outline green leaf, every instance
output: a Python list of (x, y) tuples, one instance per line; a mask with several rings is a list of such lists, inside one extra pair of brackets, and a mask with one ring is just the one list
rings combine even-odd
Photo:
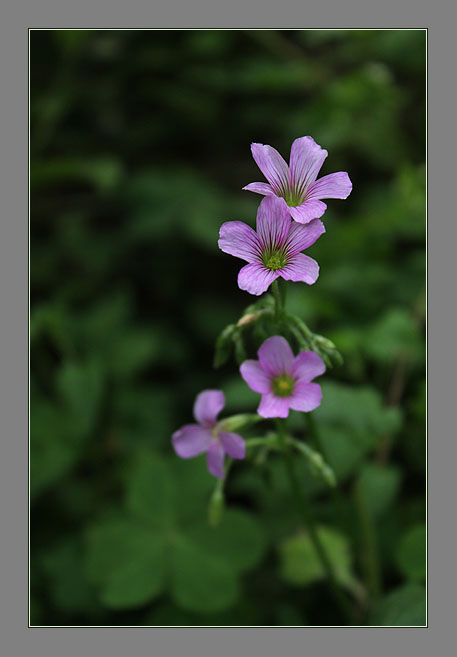
[(358, 468), (364, 457), (369, 451), (371, 447), (368, 441), (357, 441), (357, 435), (349, 430), (328, 425), (320, 430), (319, 439), (326, 458), (335, 473), (337, 480), (341, 480), (347, 477), (354, 472)]
[(213, 364), (216, 369), (226, 363), (230, 356), (232, 349), (233, 342), (232, 338), (237, 329), (233, 323), (224, 328), (217, 338), (215, 346), (215, 351)]
[(65, 362), (57, 375), (57, 387), (71, 417), (69, 419), (71, 430), (79, 434), (88, 435), (94, 426), (102, 395), (103, 389), (103, 374), (99, 361), (93, 360), (85, 362)]
[(201, 457), (190, 460), (185, 460), (174, 458), (171, 462), (171, 468), (173, 475), (174, 486), (176, 487), (176, 513), (179, 518), (179, 522), (182, 527), (191, 527), (200, 522), (206, 517), (207, 509), (211, 494), (214, 488), (215, 480), (213, 476), (209, 474), (206, 463), (206, 459), (203, 454)]
[(399, 308), (388, 311), (370, 330), (365, 336), (364, 344), (367, 354), (381, 364), (390, 363), (396, 358), (402, 357), (414, 362), (421, 360), (425, 357), (425, 348), (417, 325), (410, 313), (403, 309)]
[(370, 624), (378, 626), (426, 626), (426, 601), (425, 588), (421, 586), (412, 584), (400, 588), (391, 593), (378, 603), (373, 613)]
[(94, 596), (94, 592), (85, 576), (83, 566), (82, 551), (77, 539), (63, 541), (56, 545), (43, 556), (43, 564), (45, 572), (50, 582), (50, 591), (54, 604), (60, 609), (67, 613), (95, 613), (101, 609)]
[(149, 329), (137, 328), (128, 330), (117, 339), (114, 348), (115, 355), (109, 363), (110, 369), (114, 375), (122, 379), (133, 375), (145, 368), (160, 351), (161, 348), (155, 336)]
[(323, 399), (322, 404), (314, 412), (316, 419), (323, 423), (352, 429), (353, 436), (361, 446), (373, 446), (380, 435), (397, 433), (401, 425), (401, 416), (398, 408), (387, 407), (383, 404), (381, 396), (378, 391), (371, 387), (366, 386), (352, 387), (334, 382), (322, 383)]
[(403, 534), (397, 549), (396, 557), (398, 566), (402, 573), (410, 580), (421, 582), (425, 580), (426, 576), (426, 525), (422, 523), (416, 525)]
[(56, 483), (71, 470), (81, 456), (82, 446), (81, 441), (72, 433), (67, 414), (53, 404), (41, 399), (37, 399), (32, 395), (31, 404), (30, 445), (30, 493), (32, 498)]
[(220, 611), (228, 608), (236, 601), (239, 591), (237, 577), (225, 559), (203, 551), (201, 547), (182, 537), (176, 543), (170, 556), (172, 568), (171, 593), (176, 604), (189, 611), (203, 612)]
[(31, 187), (36, 188), (56, 184), (56, 182), (82, 182), (90, 184), (102, 192), (107, 192), (113, 189), (119, 182), (122, 176), (122, 166), (117, 159), (110, 157), (99, 157), (85, 160), (71, 157), (67, 158), (59, 158), (35, 161), (31, 171)]
[(385, 466), (372, 463), (365, 465), (361, 472), (357, 485), (359, 486), (364, 497), (367, 505), (373, 514), (380, 515), (386, 511), (393, 503), (398, 493), (401, 481), (401, 473), (397, 467), (387, 465)]
[(265, 548), (265, 536), (259, 523), (251, 514), (238, 510), (227, 510), (224, 514), (221, 522), (216, 528), (205, 525), (197, 526), (189, 530), (188, 535), (193, 542), (201, 547), (204, 552), (227, 562), (227, 566), (235, 572), (244, 572), (257, 564), (263, 555)]
[[(282, 577), (289, 583), (298, 586), (304, 586), (325, 578), (326, 574), (309, 535), (303, 532), (284, 541), (280, 547), (280, 569)], [(332, 563), (337, 581), (348, 588), (353, 588), (354, 578), (351, 569), (351, 558), (348, 541), (346, 537), (330, 528), (320, 527), (318, 531), (318, 535), (330, 561)]]
[(151, 600), (161, 593), (164, 586), (166, 559), (164, 534), (141, 526), (130, 520), (120, 517), (107, 520), (90, 529), (88, 536), (88, 548), (86, 566), (86, 571), (89, 578), (99, 589), (101, 602), (106, 606), (112, 608), (124, 608), (138, 606)]
[(129, 471), (126, 493), (126, 507), (133, 517), (145, 522), (147, 526), (156, 530), (164, 530), (173, 525), (175, 518), (175, 509), (174, 484), (172, 475), (165, 461), (155, 453), (146, 450), (139, 450)]

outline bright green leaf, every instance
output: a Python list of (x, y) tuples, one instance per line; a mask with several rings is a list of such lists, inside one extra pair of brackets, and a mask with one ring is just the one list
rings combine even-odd
[[(280, 567), (283, 578), (291, 584), (298, 586), (304, 586), (325, 578), (326, 574), (309, 535), (303, 532), (284, 541), (280, 547), (280, 554), (281, 562)], [(351, 589), (354, 581), (351, 569), (351, 556), (347, 538), (333, 529), (321, 527), (318, 531), (318, 535), (330, 561), (332, 563), (337, 581)]]

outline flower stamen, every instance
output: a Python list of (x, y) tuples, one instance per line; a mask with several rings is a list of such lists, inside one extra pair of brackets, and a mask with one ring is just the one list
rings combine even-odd
[(304, 195), (299, 193), (299, 191), (295, 189), (288, 189), (283, 196), (285, 200), (288, 207), (294, 207), (298, 206), (302, 204)]
[(271, 254), (264, 254), (263, 260), (265, 267), (271, 270), (271, 271), (275, 271), (283, 268), (287, 263), (287, 258), (285, 254), (280, 252), (275, 252)]
[(276, 396), (281, 397), (287, 397), (292, 394), (295, 383), (294, 379), (290, 375), (286, 374), (283, 374), (276, 377), (272, 380), (272, 386), (273, 392)]

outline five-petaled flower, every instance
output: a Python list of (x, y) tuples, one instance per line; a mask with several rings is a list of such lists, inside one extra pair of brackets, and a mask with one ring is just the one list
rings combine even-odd
[(312, 379), (324, 373), (326, 368), (322, 359), (315, 353), (311, 351), (303, 351), (295, 357), (286, 339), (280, 336), (274, 336), (267, 339), (261, 346), (258, 351), (259, 360), (248, 360), (242, 363), (240, 371), (243, 378), (252, 390), (262, 395), (261, 401), (257, 410), (258, 414), (265, 418), (286, 418), (290, 409), (307, 412), (315, 409), (320, 405), (322, 396), (321, 387), (315, 383), (311, 383)]
[(318, 174), (328, 154), (327, 150), (323, 149), (308, 135), (295, 140), (291, 147), (289, 167), (277, 150), (270, 146), (258, 143), (250, 144), (253, 157), (269, 184), (260, 182), (250, 183), (242, 189), (268, 196), (272, 195), (281, 198), (288, 207), (288, 211), (296, 221), (305, 224), (323, 215), (327, 207), (321, 199), (329, 198), (346, 199), (352, 190), (352, 184), (346, 172), (333, 173), (316, 180)]
[(223, 421), (217, 423), (217, 416), (225, 404), (225, 397), (223, 392), (219, 390), (204, 390), (196, 398), (193, 409), (194, 416), (198, 423), (183, 426), (172, 435), (172, 443), (176, 454), (182, 458), (192, 458), (207, 451), (207, 464), (209, 472), (216, 477), (224, 479), (224, 458), (226, 454), (232, 458), (242, 460), (245, 456), (245, 443), (242, 437), (237, 434), (223, 431)]
[(325, 231), (324, 225), (317, 219), (305, 225), (292, 222), (284, 202), (273, 196), (267, 196), (260, 204), (257, 215), (257, 232), (241, 221), (226, 222), (221, 226), (218, 244), (221, 250), (249, 262), (240, 271), (238, 277), (238, 287), (254, 295), (261, 295), (276, 278), (281, 277), (286, 280), (297, 281), (314, 284), (319, 274), (319, 265), (315, 260), (300, 252), (312, 245)]

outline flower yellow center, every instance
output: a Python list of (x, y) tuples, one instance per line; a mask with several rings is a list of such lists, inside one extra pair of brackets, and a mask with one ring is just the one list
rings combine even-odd
[(283, 268), (287, 264), (287, 260), (286, 255), (280, 252), (276, 252), (264, 258), (264, 263), (267, 268), (273, 271)]
[(290, 375), (286, 374), (283, 374), (278, 376), (273, 379), (272, 384), (273, 393), (277, 396), (281, 397), (285, 397), (290, 396), (293, 391), (294, 385), (294, 381)]
[(297, 191), (292, 189), (293, 190), (289, 190), (285, 193), (283, 198), (284, 198), (286, 202), (289, 207), (295, 207), (300, 205), (303, 201), (303, 196), (298, 194)]

